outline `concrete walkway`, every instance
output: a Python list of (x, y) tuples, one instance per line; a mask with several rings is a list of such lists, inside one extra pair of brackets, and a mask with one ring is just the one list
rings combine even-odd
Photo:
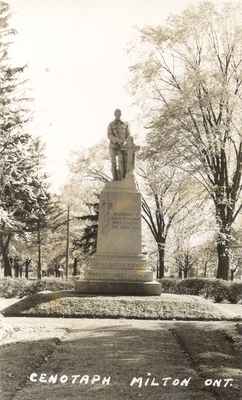
[(242, 317), (242, 304), (235, 304), (221, 303), (216, 305), (222, 310), (224, 310), (228, 312), (233, 316), (241, 319)]

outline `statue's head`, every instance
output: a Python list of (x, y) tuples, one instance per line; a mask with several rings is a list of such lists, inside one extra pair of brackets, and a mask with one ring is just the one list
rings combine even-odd
[(121, 110), (120, 109), (116, 109), (114, 112), (114, 115), (116, 120), (120, 120), (121, 116)]

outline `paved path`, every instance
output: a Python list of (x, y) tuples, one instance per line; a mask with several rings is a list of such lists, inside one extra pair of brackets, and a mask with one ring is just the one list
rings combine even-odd
[[(13, 342), (0, 347), (0, 371), (1, 400), (126, 400), (141, 399), (162, 400), (239, 400), (239, 381), (242, 372), (241, 357), (241, 346), (242, 324), (215, 322), (217, 323), (169, 322), (133, 320), (114, 320), (23, 318), (6, 318), (16, 332)], [(216, 379), (235, 378), (231, 386), (217, 388), (212, 386), (205, 387), (204, 382), (207, 378)], [(29, 377), (32, 373), (35, 380), (39, 380), (42, 373), (42, 381), (53, 375), (68, 381), (67, 383), (57, 383), (31, 382)], [(134, 377), (143, 377), (142, 386), (130, 385)], [(87, 374), (86, 383), (80, 384), (80, 378)], [(110, 385), (105, 385), (103, 379), (110, 376)], [(184, 379), (190, 379), (190, 383), (186, 387)], [(73, 375), (79, 375), (73, 384)], [(96, 382), (92, 384), (91, 380), (95, 375)], [(166, 386), (164, 378), (170, 377)], [(219, 383), (224, 385), (225, 381)]]
[(230, 313), (231, 315), (241, 319), (242, 317), (242, 304), (237, 304), (221, 303), (217, 304), (217, 305), (220, 309)]

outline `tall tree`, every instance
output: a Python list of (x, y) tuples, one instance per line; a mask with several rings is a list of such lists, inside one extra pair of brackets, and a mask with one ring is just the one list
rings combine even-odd
[(216, 262), (216, 249), (215, 245), (214, 240), (207, 240), (203, 243), (201, 243), (197, 245), (195, 249), (193, 249), (193, 254), (195, 255), (196, 261), (196, 265), (197, 271), (199, 276), (206, 277), (215, 277), (214, 272), (214, 265)]
[[(76, 208), (75, 219), (78, 229), (72, 239), (72, 251), (80, 258), (84, 258), (84, 260), (96, 252), (97, 236), (99, 200), (99, 194), (104, 184), (111, 180), (110, 176), (105, 171), (109, 169), (108, 152), (108, 148), (106, 144), (102, 142), (78, 154), (77, 157), (73, 157), (70, 167), (71, 173), (71, 182), (75, 193), (74, 200), (72, 195), (71, 198), (71, 204)], [(77, 207), (74, 206), (77, 201)]]
[(141, 42), (139, 54), (144, 57), (131, 67), (134, 74), (133, 87), (136, 94), (145, 97), (146, 108), (150, 113), (147, 140), (149, 147), (149, 157), (166, 159), (170, 166), (184, 170), (193, 176), (207, 191), (213, 203), (216, 218), (217, 234), (216, 242), (218, 259), (217, 278), (228, 279), (229, 271), (232, 226), (242, 208), (241, 197), (241, 160), (242, 148), (241, 135), (242, 55), (242, 7), (240, 3), (226, 4), (217, 8), (213, 2), (206, 1), (186, 10), (180, 15), (170, 17), (164, 26), (146, 27), (141, 31)]
[(0, 165), (0, 251), (3, 260), (5, 276), (11, 276), (11, 266), (9, 262), (9, 246), (13, 236), (17, 234), (22, 235), (27, 229), (28, 222), (44, 212), (44, 204), (47, 197), (46, 187), (43, 184), (42, 177), (39, 172), (39, 157), (37, 140), (33, 139), (30, 134), (26, 133), (25, 125), (28, 121), (27, 102), (23, 77), (24, 67), (13, 67), (8, 58), (8, 52), (10, 37), (14, 32), (10, 29), (8, 24), (9, 16), (9, 9), (7, 3), (0, 1), (0, 115), (0, 154), (1, 158)]
[(178, 225), (189, 213), (189, 206), (194, 198), (199, 198), (198, 193), (195, 193), (191, 196), (186, 178), (180, 176), (179, 172), (166, 167), (159, 162), (146, 160), (143, 167), (138, 170), (139, 176), (142, 176), (144, 187), (142, 199), (142, 217), (149, 228), (157, 247), (157, 278), (160, 279), (164, 277), (165, 267), (165, 251), (168, 234), (173, 223), (176, 222)]
[(67, 215), (66, 205), (62, 203), (61, 196), (52, 194), (50, 197), (48, 205), (46, 214), (42, 218), (40, 222), (40, 229), (37, 230), (37, 240), (34, 245), (38, 247), (37, 271), (39, 277), (41, 276), (42, 262), (48, 267), (53, 267), (55, 264), (60, 262), (65, 257), (66, 237), (66, 228), (68, 216)]
[(81, 235), (79, 238), (75, 238), (73, 242), (73, 246), (75, 250), (78, 250), (86, 257), (93, 255), (96, 251), (97, 243), (98, 221), (99, 209), (99, 196), (96, 195), (96, 199), (94, 202), (90, 202), (86, 203), (87, 211), (84, 215), (80, 216), (79, 219), (84, 225), (81, 230)]
[(190, 272), (196, 260), (195, 260), (193, 255), (191, 253), (187, 247), (185, 250), (180, 250), (177, 254), (175, 258), (178, 271), (179, 278), (184, 278), (184, 279), (188, 278)]
[[(49, 199), (48, 188), (45, 177), (39, 170), (39, 158), (38, 145), (28, 135), (28, 143), (14, 148), (12, 152), (8, 151), (4, 158), (4, 164), (2, 168), (0, 177), (2, 182), (0, 193), (1, 206), (5, 213), (6, 218), (1, 220), (0, 229), (0, 249), (3, 257), (5, 272), (5, 276), (11, 275), (8, 258), (10, 241), (15, 237), (13, 236), (24, 237), (34, 231), (38, 236), (38, 245), (40, 250), (41, 230), (46, 224), (46, 217)], [(11, 161), (12, 154), (15, 161), (13, 165)]]

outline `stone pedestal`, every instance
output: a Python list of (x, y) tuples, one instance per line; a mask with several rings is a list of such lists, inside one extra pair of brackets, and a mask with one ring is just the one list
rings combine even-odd
[(153, 272), (147, 269), (145, 257), (141, 255), (142, 246), (141, 235), (141, 196), (137, 189), (133, 176), (132, 174), (121, 181), (115, 181), (106, 184), (100, 196), (99, 219), (97, 246), (97, 252), (93, 257), (90, 264), (86, 269), (84, 275), (84, 280), (76, 281), (76, 290), (83, 293), (136, 295), (159, 295), (161, 292), (161, 286), (157, 281), (153, 281)]

